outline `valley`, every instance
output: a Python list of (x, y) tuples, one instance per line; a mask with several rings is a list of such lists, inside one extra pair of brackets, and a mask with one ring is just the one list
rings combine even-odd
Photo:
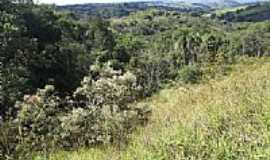
[(76, 4), (70, 1), (51, 1), (59, 5), (39, 3), (32, 0), (0, 0), (0, 160), (145, 160), (241, 160), (269, 159), (270, 143), (270, 36), (270, 2), (250, 0), (229, 0), (153, 1), (115, 3), (98, 3), (94, 1), (84, 4)]

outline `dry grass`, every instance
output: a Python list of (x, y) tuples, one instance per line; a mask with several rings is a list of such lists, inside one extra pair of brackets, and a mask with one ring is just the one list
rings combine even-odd
[[(232, 67), (233, 71), (227, 77), (222, 80), (211, 80), (195, 86), (179, 87), (175, 87), (163, 90), (159, 93), (144, 102), (153, 106), (153, 114), (149, 123), (146, 127), (140, 128), (132, 135), (130, 143), (126, 146), (116, 147), (112, 146), (89, 149), (82, 149), (75, 152), (59, 152), (51, 156), (49, 160), (162, 160), (173, 159), (182, 160), (187, 159), (192, 160), (203, 159), (207, 160), (211, 159), (215, 160), (220, 159), (237, 159), (241, 160), (252, 159), (270, 159), (270, 63), (269, 58), (259, 60), (255, 59), (248, 60)], [(35, 159), (43, 159), (41, 157)]]

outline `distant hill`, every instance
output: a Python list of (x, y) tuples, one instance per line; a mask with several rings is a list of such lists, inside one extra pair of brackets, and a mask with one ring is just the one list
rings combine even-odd
[(239, 2), (234, 0), (219, 0), (221, 1), (217, 1), (210, 3), (208, 3), (209, 6), (217, 8), (230, 7), (235, 7), (240, 5), (243, 4)]
[(200, 3), (193, 3), (193, 4), (182, 2), (177, 2), (173, 1), (169, 2), (161, 1), (156, 1), (154, 2), (141, 2), (119, 3), (99, 3), (81, 4), (75, 5), (59, 6), (57, 7), (61, 10), (68, 10), (77, 13), (82, 14), (86, 14), (99, 16), (105, 18), (117, 17), (121, 17), (129, 15), (131, 12), (147, 10), (148, 9), (155, 9), (171, 11), (184, 12), (199, 12), (211, 9), (211, 7), (207, 5), (204, 5)]
[(217, 16), (219, 19), (228, 21), (237, 22), (256, 22), (261, 21), (270, 20), (270, 2), (263, 2), (265, 3), (260, 3), (252, 5), (242, 8), (236, 9), (231, 11), (225, 12)]
[(62, 6), (58, 6), (58, 9), (62, 10), (66, 10), (81, 14), (86, 14), (98, 16), (105, 18), (118, 17), (128, 16), (131, 12), (141, 11), (149, 9), (155, 9), (168, 11), (187, 12), (193, 12), (198, 13), (208, 11), (219, 8), (230, 7), (237, 7), (246, 4), (253, 4), (259, 1), (255, 0), (188, 0), (151, 0), (147, 1), (137, 2), (131, 1), (133, 2), (119, 3), (99, 3), (79, 4)]

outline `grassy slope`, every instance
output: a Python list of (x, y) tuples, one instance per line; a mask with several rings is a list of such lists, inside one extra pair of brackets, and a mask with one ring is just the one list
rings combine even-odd
[(217, 16), (222, 16), (220, 15), (225, 14), (229, 12), (235, 12), (242, 9), (245, 9), (249, 6), (247, 5), (243, 5), (245, 6), (233, 7), (228, 7), (216, 10), (216, 11), (213, 12), (216, 13)]
[(153, 113), (152, 118), (147, 127), (138, 129), (137, 133), (133, 134), (131, 142), (128, 146), (122, 146), (122, 151), (119, 151), (119, 147), (114, 147), (94, 149), (87, 149), (76, 152), (60, 152), (50, 158), (50, 160), (121, 160), (129, 160), (194, 159), (214, 159), (270, 159), (270, 58), (262, 60), (252, 59), (240, 64), (233, 66), (233, 71), (225, 78), (221, 80), (211, 80), (195, 86), (190, 86), (186, 88), (180, 87), (176, 87), (162, 91), (145, 102), (153, 106)]
[[(259, 5), (253, 6), (243, 6), (243, 8), (237, 8), (230, 10), (225, 10), (218, 12), (217, 10), (217, 16), (220, 16), (230, 21), (251, 21), (253, 22), (269, 20), (270, 18), (270, 3), (268, 2), (266, 2)], [(231, 18), (231, 13), (232, 13), (236, 14), (232, 17)]]

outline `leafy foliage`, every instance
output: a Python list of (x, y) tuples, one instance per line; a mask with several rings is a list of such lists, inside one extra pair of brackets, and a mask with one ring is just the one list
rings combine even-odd
[(101, 3), (83, 4), (79, 4), (62, 6), (58, 6), (58, 9), (64, 11), (69, 10), (67, 11), (72, 11), (78, 13), (82, 15), (88, 14), (89, 15), (93, 15), (108, 19), (111, 18), (118, 18), (122, 17), (127, 16), (137, 11), (144, 11), (150, 9), (158, 9), (168, 11), (187, 12), (191, 12), (198, 13), (209, 10), (211, 7), (207, 5), (205, 5), (194, 3), (189, 3), (173, 1), (165, 2), (167, 1), (161, 1), (157, 2), (153, 1), (145, 1), (147, 2), (143, 2), (121, 3), (107, 3), (103, 4)]
[[(138, 125), (145, 123), (150, 112), (147, 106), (131, 106), (129, 103), (135, 100), (137, 93), (136, 84), (136, 78), (130, 73), (116, 76), (117, 72), (111, 72), (111, 70), (107, 70), (107, 76), (96, 80), (85, 77), (82, 83), (82, 87), (80, 87), (74, 92), (74, 96), (63, 101), (55, 94), (53, 86), (46, 86), (45, 89), (38, 90), (37, 94), (30, 96), (25, 96), (23, 102), (17, 103), (20, 109), (16, 120), (12, 123), (17, 130), (14, 134), (18, 134), (16, 141), (18, 143), (14, 151), (27, 155), (29, 150), (44, 151), (48, 152), (56, 148), (76, 148), (96, 144), (123, 141), (125, 141), (124, 137), (128, 134)], [(12, 154), (4, 150), (4, 155)], [(4, 146), (5, 139), (1, 140)]]
[(199, 66), (186, 66), (180, 70), (179, 75), (179, 79), (183, 81), (185, 83), (194, 83), (198, 82), (201, 79), (202, 75), (202, 71), (197, 67)]
[(2, 136), (0, 140), (0, 158), (27, 159), (30, 151), (42, 151), (46, 153), (58, 148), (69, 149), (100, 144), (126, 142), (128, 136), (138, 125), (143, 124), (147, 121), (151, 112), (147, 106), (136, 105), (137, 100), (150, 96), (167, 83), (179, 78), (185, 82), (195, 83), (201, 78), (204, 70), (200, 70), (205, 66), (218, 65), (222, 66), (228, 63), (233, 63), (238, 56), (256, 56), (260, 57), (269, 54), (269, 42), (270, 22), (231, 24), (225, 24), (209, 18), (200, 16), (167, 11), (151, 10), (135, 13), (126, 18), (106, 20), (91, 16), (80, 19), (75, 13), (57, 12), (53, 6), (37, 5), (30, 2), (20, 3), (9, 1), (1, 1), (0, 14), (1, 90), (0, 120), (0, 131)]

